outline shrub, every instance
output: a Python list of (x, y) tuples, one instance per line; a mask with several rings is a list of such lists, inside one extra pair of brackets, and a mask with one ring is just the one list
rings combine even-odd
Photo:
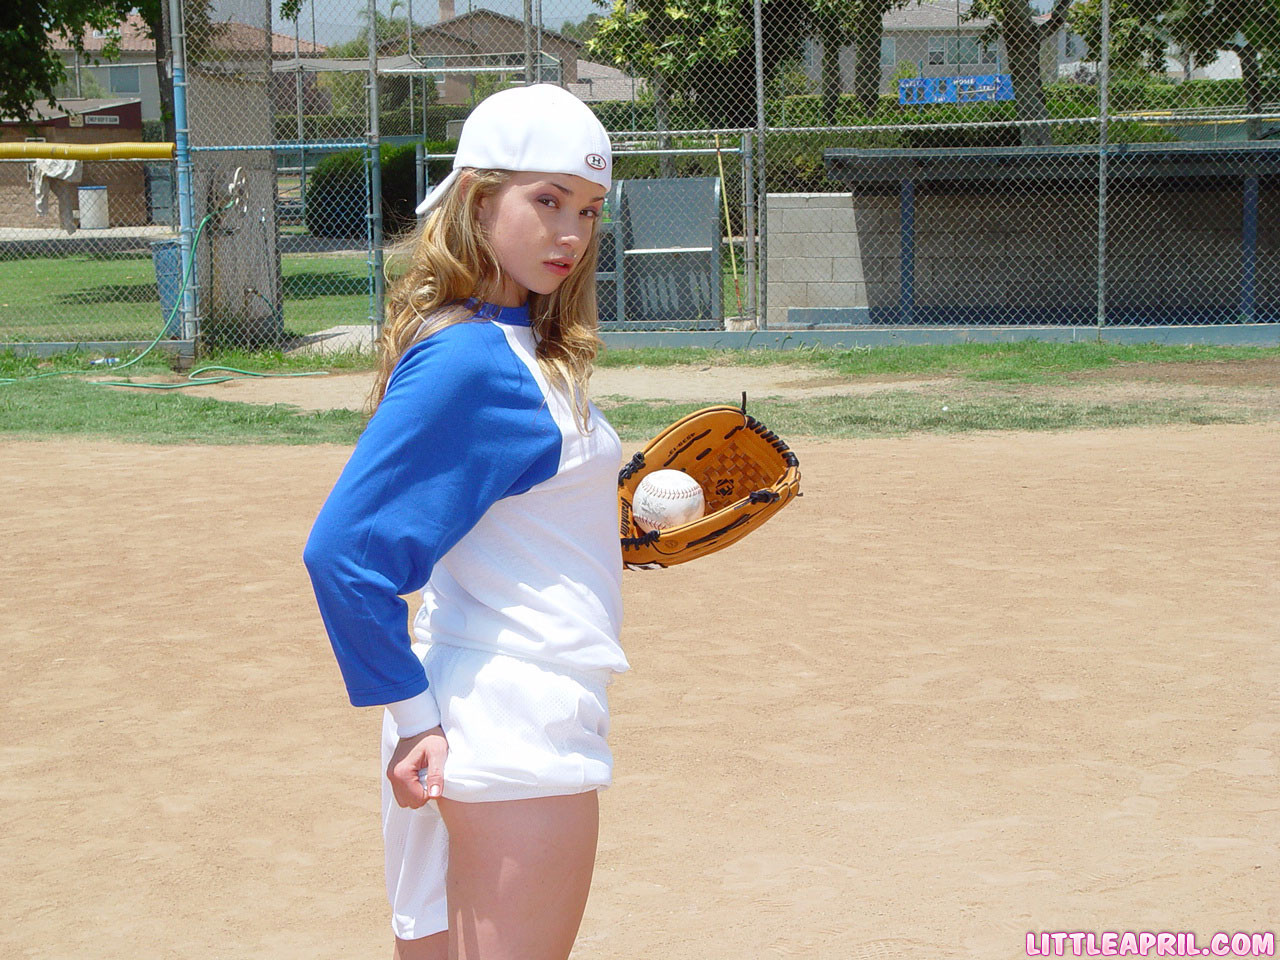
[[(311, 172), (308, 183), (307, 228), (314, 237), (349, 238), (363, 236), (367, 229), (367, 197), (365, 151), (352, 149), (332, 154), (320, 162)], [(399, 146), (383, 145), (381, 149), (382, 211), (385, 236), (413, 226), (416, 191), (415, 146), (408, 144)], [(432, 160), (427, 164), (430, 183), (437, 183), (448, 174), (452, 164), (446, 160)], [(456, 150), (456, 141), (428, 141), (425, 145), (428, 153), (448, 153)]]

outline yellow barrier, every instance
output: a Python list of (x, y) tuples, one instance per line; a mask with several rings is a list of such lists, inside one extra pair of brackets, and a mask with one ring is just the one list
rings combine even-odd
[(43, 159), (98, 160), (173, 160), (175, 145), (171, 142), (120, 142), (97, 144), (83, 144), (36, 142), (0, 142), (0, 159)]

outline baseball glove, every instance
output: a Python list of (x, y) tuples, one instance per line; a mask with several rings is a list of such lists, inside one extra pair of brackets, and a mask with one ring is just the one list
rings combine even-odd
[[(798, 461), (786, 444), (764, 425), (746, 413), (745, 393), (741, 408), (726, 405), (703, 408), (680, 419), (657, 435), (619, 473), (620, 527), (623, 561), (629, 567), (669, 566), (693, 560), (726, 547), (756, 529), (800, 493)], [(691, 522), (659, 531), (643, 532), (636, 525), (631, 512), (636, 488), (647, 473), (661, 469), (679, 469), (697, 480), (703, 491), (706, 507), (704, 516)]]

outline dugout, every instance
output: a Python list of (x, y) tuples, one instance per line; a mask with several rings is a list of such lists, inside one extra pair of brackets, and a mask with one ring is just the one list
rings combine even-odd
[[(770, 195), (770, 301), (786, 313), (770, 319), (770, 325), (1073, 325), (1097, 323), (1101, 259), (1107, 323), (1119, 325), (1248, 323), (1280, 321), (1280, 143), (1250, 142), (1216, 145), (1174, 143), (1113, 145), (1106, 156), (1105, 245), (1100, 259), (1099, 149), (1094, 145), (936, 149), (826, 149), (824, 157), (828, 177), (850, 188), (821, 207), (804, 211), (808, 242), (787, 232), (786, 195)], [(816, 256), (831, 263), (798, 285), (781, 261)], [(820, 209), (830, 209), (829, 224), (818, 223)], [(814, 235), (825, 236), (821, 249), (814, 249)]]

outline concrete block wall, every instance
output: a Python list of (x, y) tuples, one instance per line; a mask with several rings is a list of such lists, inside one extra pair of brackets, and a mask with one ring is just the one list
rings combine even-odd
[(849, 193), (808, 193), (804, 194), (768, 194), (766, 208), (768, 238), (766, 267), (768, 284), (767, 324), (771, 326), (786, 321), (788, 307), (867, 306), (867, 294), (853, 206)]
[[(917, 322), (946, 318), (981, 323), (1055, 314), (1090, 323), (1096, 314), (1098, 264), (1097, 201), (1093, 186), (1029, 185), (994, 193), (980, 184), (949, 191), (918, 190), (915, 194), (913, 280), (914, 316)], [(1196, 322), (1228, 320), (1242, 298), (1242, 186), (1206, 181), (1202, 183), (1128, 185), (1111, 193), (1108, 218), (1107, 305), (1116, 322)], [(895, 315), (901, 303), (902, 215), (896, 190), (876, 195), (826, 194), (768, 194), (767, 199), (767, 322), (771, 328), (788, 322), (790, 308), (825, 308), (832, 311), (822, 322), (863, 323)], [(1255, 291), (1257, 308), (1265, 317), (1280, 313), (1280, 189), (1263, 183), (1258, 202)], [(799, 322), (816, 322), (814, 313)]]

